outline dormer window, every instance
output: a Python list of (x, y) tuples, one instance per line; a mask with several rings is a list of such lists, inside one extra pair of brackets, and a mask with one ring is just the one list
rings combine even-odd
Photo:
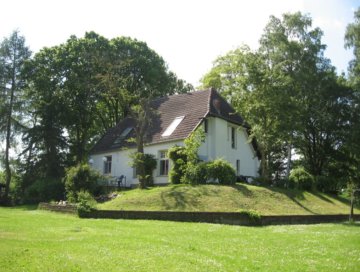
[(114, 142), (114, 144), (120, 144), (128, 135), (133, 129), (133, 127), (128, 127), (124, 129), (122, 133), (118, 136)]
[(172, 122), (166, 129), (161, 136), (163, 137), (167, 137), (171, 135), (182, 121), (183, 120), (185, 116), (178, 116), (180, 117), (176, 117)]

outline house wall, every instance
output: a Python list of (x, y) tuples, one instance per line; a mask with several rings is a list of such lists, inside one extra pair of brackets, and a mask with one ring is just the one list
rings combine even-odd
[[(130, 164), (131, 160), (129, 155), (136, 150), (134, 149), (128, 149), (126, 150), (115, 150), (111, 152), (104, 153), (91, 155), (90, 159), (93, 159), (92, 167), (97, 170), (101, 173), (103, 173), (104, 164), (103, 159), (104, 156), (112, 156), (112, 163), (110, 176), (114, 177), (118, 177), (122, 175), (126, 176), (126, 186), (130, 186), (138, 184), (138, 179), (134, 177), (134, 171)], [(183, 145), (183, 141), (174, 141), (160, 144), (145, 146), (144, 152), (148, 154), (153, 154), (158, 161), (158, 166), (159, 164), (159, 151), (166, 150), (175, 145)], [(159, 166), (154, 172), (153, 171), (154, 181), (155, 184), (166, 184), (168, 181), (168, 176), (159, 176)], [(169, 160), (169, 166), (171, 169), (171, 160)]]
[[(239, 126), (230, 123), (220, 118), (210, 117), (208, 120), (208, 132), (206, 135), (206, 139), (203, 145), (199, 149), (199, 155), (202, 160), (213, 160), (219, 158), (223, 158), (230, 162), (236, 170), (236, 160), (240, 160), (240, 175), (256, 177), (257, 176), (260, 163), (252, 146), (248, 141), (248, 136), (245, 129)], [(231, 127), (234, 127), (236, 132), (236, 141), (235, 150), (231, 146)]]
[[(206, 135), (205, 141), (200, 147), (198, 153), (201, 160), (207, 161), (219, 158), (223, 158), (230, 162), (236, 170), (236, 160), (240, 160), (240, 175), (256, 177), (260, 163), (252, 146), (248, 141), (248, 137), (245, 130), (241, 127), (231, 124), (224, 120), (219, 118), (210, 117), (208, 120), (208, 132)], [(112, 156), (111, 176), (117, 177), (122, 175), (126, 176), (126, 185), (129, 186), (138, 184), (138, 180), (134, 177), (133, 169), (130, 165), (130, 160), (129, 155), (135, 149), (117, 150), (105, 153), (90, 156), (93, 161), (93, 168), (97, 169), (100, 173), (103, 173), (104, 161), (101, 159), (105, 156)], [(159, 151), (166, 150), (175, 145), (184, 146), (183, 140), (145, 146), (144, 153), (153, 154), (158, 161), (159, 166)], [(164, 184), (168, 182), (168, 176), (159, 176), (159, 167), (153, 173), (155, 184)], [(234, 150), (231, 146), (231, 134), (230, 127), (232, 126), (236, 128), (236, 146)], [(171, 168), (171, 159), (168, 166)]]

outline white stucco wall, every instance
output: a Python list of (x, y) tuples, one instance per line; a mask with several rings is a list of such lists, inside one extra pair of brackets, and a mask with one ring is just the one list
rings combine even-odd
[[(236, 161), (240, 159), (240, 175), (258, 177), (258, 170), (260, 163), (251, 144), (248, 141), (248, 137), (245, 130), (241, 127), (231, 124), (226, 121), (219, 118), (210, 117), (208, 120), (208, 132), (205, 141), (201, 146), (198, 153), (200, 158), (205, 161), (212, 160), (219, 158), (223, 158), (230, 162), (236, 170)], [(126, 185), (129, 186), (138, 184), (138, 179), (133, 177), (133, 168), (129, 165), (130, 160), (129, 155), (135, 149), (130, 149), (126, 150), (115, 150), (111, 152), (93, 155), (90, 157), (93, 161), (92, 167), (103, 173), (104, 161), (101, 159), (105, 156), (112, 156), (111, 176), (126, 176)], [(159, 160), (159, 151), (166, 150), (175, 145), (183, 146), (183, 141), (174, 141), (170, 142), (145, 146), (144, 151), (149, 154), (153, 154)], [(159, 169), (156, 169), (153, 174), (155, 184), (163, 184), (168, 182), (168, 176), (159, 176)], [(236, 128), (236, 147), (235, 149), (231, 147), (231, 135), (229, 129), (232, 126)], [(169, 167), (171, 168), (171, 161)]]
[[(213, 160), (219, 158), (223, 158), (230, 162), (236, 170), (236, 160), (240, 160), (240, 175), (257, 177), (260, 163), (252, 146), (248, 141), (248, 136), (245, 129), (230, 123), (222, 119), (212, 117), (208, 119), (208, 131), (205, 142), (199, 149), (199, 157), (205, 160)], [(231, 146), (231, 136), (230, 127), (235, 127), (236, 131), (236, 147), (234, 150)]]
[[(126, 186), (130, 186), (138, 184), (138, 179), (134, 177), (133, 169), (130, 165), (131, 160), (129, 156), (136, 149), (129, 149), (125, 150), (115, 150), (111, 152), (104, 153), (92, 155), (90, 157), (93, 161), (92, 167), (97, 170), (101, 173), (103, 173), (104, 167), (103, 156), (112, 156), (112, 161), (111, 172), (109, 176), (117, 177), (122, 175), (126, 176)], [(159, 151), (167, 150), (171, 147), (175, 145), (183, 145), (183, 141), (174, 141), (160, 144), (145, 146), (144, 152), (148, 154), (153, 154), (158, 161), (159, 158)], [(160, 176), (158, 168), (153, 172), (154, 180), (154, 184), (163, 184), (168, 182), (168, 176)], [(171, 167), (171, 160), (169, 160), (169, 170)]]

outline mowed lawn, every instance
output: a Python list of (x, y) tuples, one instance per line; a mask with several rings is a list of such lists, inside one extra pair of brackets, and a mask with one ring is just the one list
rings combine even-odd
[[(348, 200), (337, 196), (325, 194), (318, 192), (310, 192), (292, 189), (282, 189), (276, 188), (255, 186), (244, 184), (237, 184), (233, 186), (209, 185), (200, 185), (196, 186), (186, 185), (170, 185), (163, 187), (154, 187), (143, 190), (137, 189), (119, 192), (118, 197), (113, 200), (98, 205), (98, 209), (117, 210), (147, 210), (192, 211), (236, 212), (244, 210), (254, 210), (263, 215), (283, 215), (306, 214), (348, 214), (350, 209)], [(356, 213), (360, 212), (357, 208)]]
[(253, 227), (232, 226), (211, 224), (170, 222), (135, 220), (98, 220), (80, 219), (75, 216), (28, 209), (24, 208), (0, 208), (0, 271), (208, 271), (360, 271), (360, 225), (332, 224)]

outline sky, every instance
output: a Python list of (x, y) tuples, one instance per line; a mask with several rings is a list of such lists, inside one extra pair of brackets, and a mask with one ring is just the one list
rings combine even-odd
[(0, 39), (10, 35), (13, 30), (18, 29), (25, 37), (28, 45), (33, 52), (38, 52), (41, 48), (57, 45), (65, 42), (72, 34), (82, 38), (86, 31), (94, 31), (109, 39), (121, 36), (128, 36), (145, 42), (165, 60), (171, 70), (176, 73), (178, 77), (196, 86), (203, 75), (211, 69), (213, 61), (219, 56), (244, 44), (249, 45), (251, 49), (256, 49), (264, 28), (271, 14), (279, 18), (283, 13), (300, 11), (313, 17), (313, 27), (320, 27), (324, 33), (323, 41), (327, 46), (325, 54), (336, 68), (338, 73), (346, 72), (348, 63), (352, 58), (352, 51), (344, 49), (344, 35), (346, 26), (354, 20), (353, 13), (360, 5), (360, 0), (217, 0), (64, 0), (10, 0), (1, 2), (0, 29)]

